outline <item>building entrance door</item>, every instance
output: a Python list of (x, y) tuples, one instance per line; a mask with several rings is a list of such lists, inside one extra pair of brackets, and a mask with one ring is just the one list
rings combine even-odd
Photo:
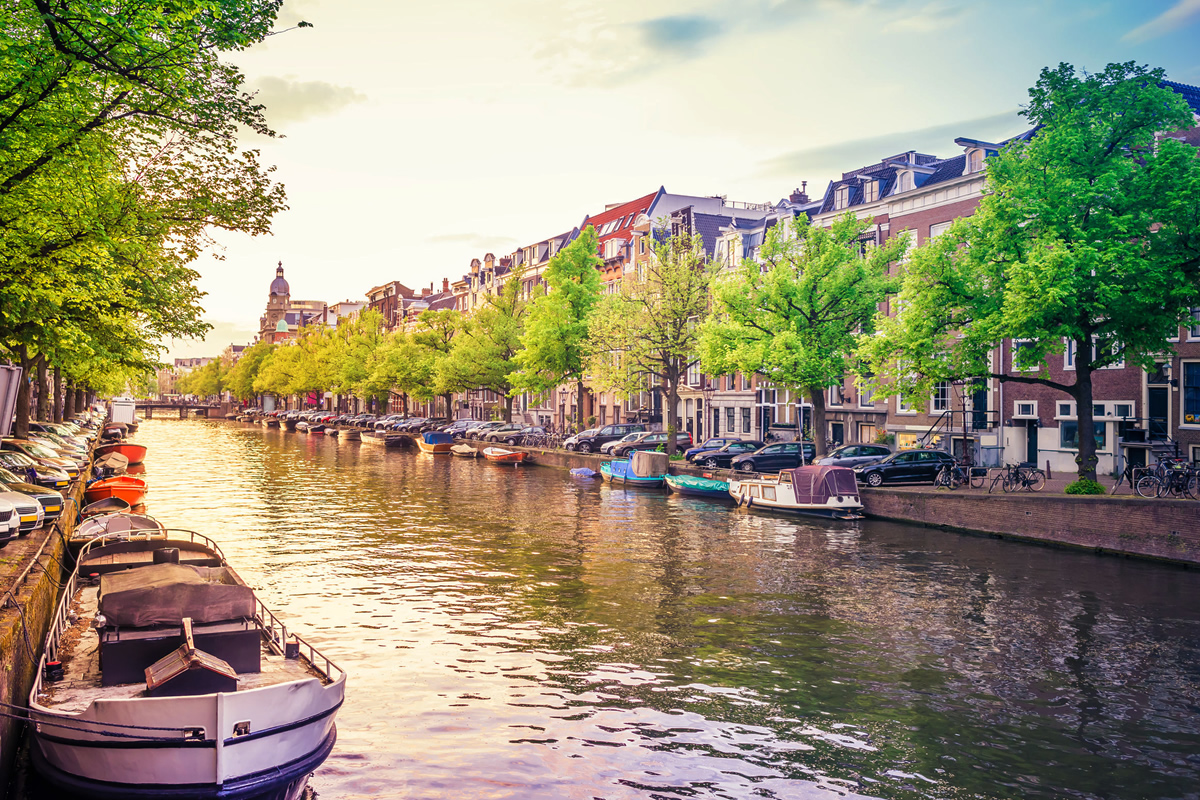
[(1169, 436), (1168, 415), (1169, 401), (1168, 387), (1148, 387), (1148, 403), (1147, 411), (1150, 439), (1155, 440), (1165, 439)]
[(1035, 464), (1038, 462), (1039, 438), (1039, 430), (1037, 420), (1026, 420), (1027, 437), (1026, 450), (1026, 461)]

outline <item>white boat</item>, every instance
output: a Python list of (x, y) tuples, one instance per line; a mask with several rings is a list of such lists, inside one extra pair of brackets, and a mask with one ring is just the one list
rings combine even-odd
[(743, 477), (735, 475), (729, 482), (729, 492), (739, 505), (842, 519), (862, 519), (862, 505), (854, 472), (848, 468), (827, 466), (807, 466), (781, 470), (777, 476)]
[(217, 544), (199, 534), (171, 532), (169, 538), (137, 539), (103, 536), (85, 545), (59, 603), (30, 696), (33, 762), (46, 779), (61, 789), (94, 798), (237, 798), (241, 800), (295, 800), (304, 790), (309, 774), (328, 756), (336, 739), (335, 715), (344, 700), (345, 673), (307, 643), (291, 635), (226, 562)]

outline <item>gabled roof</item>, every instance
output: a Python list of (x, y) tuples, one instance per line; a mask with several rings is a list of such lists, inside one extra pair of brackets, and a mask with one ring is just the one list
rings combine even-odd
[[(593, 216), (585, 217), (578, 229), (583, 230), (589, 225), (593, 225), (599, 237), (600, 244), (614, 237), (629, 238), (631, 229), (634, 223), (639, 216), (648, 212), (652, 203), (659, 194), (659, 190), (634, 200), (622, 203)], [(609, 223), (614, 223), (608, 231), (604, 232)]]

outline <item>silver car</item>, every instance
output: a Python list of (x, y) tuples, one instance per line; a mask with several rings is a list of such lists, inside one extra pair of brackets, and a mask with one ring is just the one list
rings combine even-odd
[(871, 444), (852, 444), (839, 447), (824, 456), (812, 460), (814, 465), (852, 467), (876, 462), (890, 455), (891, 451), (887, 446)]

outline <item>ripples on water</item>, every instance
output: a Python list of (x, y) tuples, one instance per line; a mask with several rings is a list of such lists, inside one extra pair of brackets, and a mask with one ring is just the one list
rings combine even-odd
[(150, 511), (170, 526), (192, 528), (218, 539), (235, 567), (291, 625), (350, 672), (337, 749), (311, 782), (322, 798), (800, 798), (858, 794), (882, 798), (1057, 797), (1196, 797), (1200, 785), (1199, 574), (1181, 569), (876, 522), (855, 527), (765, 516), (710, 502), (611, 488), (552, 469), (511, 467), (365, 446), (234, 423), (149, 421), (136, 438), (149, 446)]

